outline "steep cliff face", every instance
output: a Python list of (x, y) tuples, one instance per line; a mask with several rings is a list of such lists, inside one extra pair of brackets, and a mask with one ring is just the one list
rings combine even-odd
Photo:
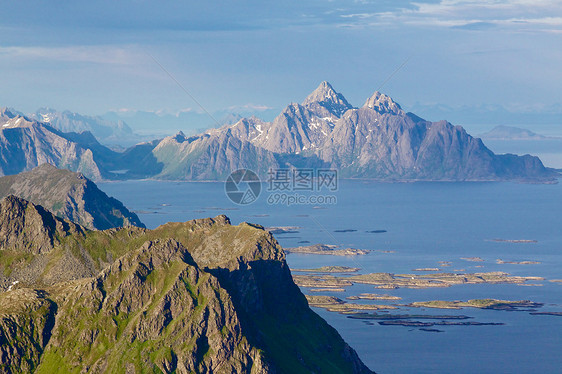
[(426, 121), (410, 113), (406, 113), (388, 96), (376, 92), (361, 108), (349, 110), (335, 125), (333, 130), (317, 153), (319, 157), (334, 167), (339, 169), (342, 176), (348, 177), (371, 178), (387, 180), (524, 180), (548, 180), (554, 178), (555, 174), (544, 166), (536, 156), (496, 155), (485, 146), (480, 139), (471, 137), (461, 126), (454, 126), (445, 121), (435, 122)]
[(136, 214), (131, 212), (119, 201), (107, 195), (96, 186), (96, 184), (81, 174), (57, 168), (49, 164), (44, 164), (31, 171), (9, 176), (0, 177), (0, 198), (12, 194), (20, 197), (47, 208), (59, 217), (67, 219), (79, 224), (89, 229), (97, 229), (102, 230), (110, 228), (131, 226), (144, 227)]
[[(203, 372), (225, 373), (261, 371), (268, 372), (268, 366), (262, 359), (259, 351), (249, 344), (242, 331), (237, 314), (228, 294), (211, 274), (201, 271), (193, 261), (185, 248), (174, 239), (146, 241), (140, 248), (126, 254), (93, 279), (66, 286), (67, 293), (59, 303), (61, 309), (57, 314), (50, 343), (43, 352), (37, 372), (50, 372), (54, 368), (63, 368), (67, 372), (87, 370), (94, 373), (109, 372), (178, 372), (182, 373)], [(69, 341), (68, 335), (76, 337)]]
[(83, 246), (76, 243), (83, 241), (88, 230), (67, 220), (56, 217), (42, 207), (11, 195), (0, 201), (0, 292), (5, 291), (16, 284), (26, 287), (45, 287), (61, 281), (65, 281), (93, 275), (101, 269), (100, 262), (106, 260), (106, 254), (109, 250), (102, 249), (104, 257), (95, 261), (87, 253)]
[(266, 124), (264, 134), (252, 141), (255, 145), (277, 153), (302, 153), (306, 155), (311, 155), (321, 146), (332, 131), (335, 124), (347, 110), (353, 108), (341, 94), (336, 92), (328, 82), (322, 82), (317, 89), (310, 94), (301, 104), (291, 104), (270, 124)]
[(0, 250), (12, 250), (32, 254), (39, 254), (46, 253), (53, 249), (60, 239), (73, 233), (81, 233), (82, 231), (80, 227), (72, 223), (54, 216), (42, 207), (38, 206), (20, 198), (11, 195), (0, 201), (0, 213), (2, 217), (0, 220)]
[(57, 311), (57, 305), (51, 300), (47, 298), (45, 292), (28, 289), (18, 289), (8, 292), (0, 293), (0, 373), (29, 373), (35, 370), (46, 346), (49, 341), (54, 322), (54, 317)]
[[(0, 337), (4, 343), (0, 351), (4, 372), (52, 372), (56, 370), (68, 372), (131, 372), (296, 373), (371, 373), (339, 334), (309, 308), (305, 298), (293, 282), (282, 251), (273, 236), (260, 226), (245, 223), (234, 227), (224, 215), (211, 219), (166, 224), (154, 230), (124, 228), (103, 231), (67, 230), (63, 238), (46, 244), (44, 249), (31, 253), (16, 248), (0, 247), (0, 259), (4, 286), (0, 296)], [(49, 254), (42, 277), (31, 278), (24, 270)], [(49, 274), (52, 269), (61, 268), (61, 264), (75, 264), (76, 270), (58, 278)], [(12, 227), (16, 218), (2, 216), (3, 226)], [(28, 257), (14, 261), (14, 255), (26, 252)], [(26, 243), (28, 236), (16, 235), (20, 243)]]
[(402, 112), (398, 114), (381, 113), (367, 106), (362, 108), (349, 111), (337, 125), (320, 152), (322, 158), (335, 165), (340, 165), (343, 174), (361, 177), (369, 177), (385, 179), (454, 179), (458, 180), (486, 178), (498, 178), (493, 172), (494, 154), (486, 148), (479, 139), (472, 138), (460, 127), (455, 127), (445, 122), (433, 123), (417, 119)]
[[(369, 373), (370, 371), (360, 360), (354, 350), (345, 343), (336, 331), (308, 307), (306, 299), (292, 280), (283, 250), (271, 234), (258, 225), (243, 223), (236, 227), (236, 232), (224, 216), (220, 216), (212, 220), (193, 221), (192, 225), (200, 227), (203, 231), (196, 236), (190, 236), (189, 241), (194, 244), (190, 252), (197, 263), (204, 267), (219, 280), (220, 284), (229, 292), (234, 305), (240, 316), (241, 324), (245, 330), (251, 332), (247, 337), (250, 342), (264, 350), (264, 357), (274, 363), (276, 369), (283, 373), (325, 373), (340, 372)], [(185, 238), (181, 233), (184, 229), (169, 223), (157, 230), (173, 230), (179, 233), (175, 237)]]
[(347, 110), (352, 109), (352, 105), (348, 102), (342, 94), (335, 91), (331, 84), (326, 81), (324, 81), (303, 101), (302, 106), (308, 109), (318, 117), (331, 119), (331, 122), (335, 122), (334, 118), (340, 118)]

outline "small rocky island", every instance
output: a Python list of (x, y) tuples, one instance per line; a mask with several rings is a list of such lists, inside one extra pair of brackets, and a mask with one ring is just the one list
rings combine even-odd
[(387, 305), (365, 304), (349, 303), (342, 300), (338, 298), (331, 296), (310, 295), (306, 295), (307, 300), (310, 306), (323, 308), (329, 311), (334, 312), (345, 314), (356, 311), (361, 310), (382, 310), (397, 309), (397, 307)]
[(299, 272), (318, 273), (353, 273), (357, 272), (361, 269), (360, 268), (356, 268), (343, 266), (323, 266), (323, 267), (308, 269), (291, 269), (291, 271)]
[(345, 277), (339, 276), (316, 274), (293, 275), (296, 284), (302, 287), (340, 287), (350, 286), (356, 283), (363, 284), (370, 284), (380, 289), (386, 289), (407, 288), (416, 289), (449, 287), (454, 285), (469, 284), (524, 284), (528, 281), (545, 280), (541, 277), (529, 276), (514, 276), (504, 272), (488, 272), (484, 273), (446, 273), (412, 274), (372, 273), (347, 276)]
[(462, 301), (445, 301), (439, 300), (416, 302), (405, 305), (411, 307), (447, 309), (459, 309), (468, 307), (484, 309), (505, 310), (517, 310), (534, 311), (538, 308), (542, 307), (545, 304), (529, 301), (530, 300), (514, 301), (491, 299), (472, 299), (474, 300)]
[(314, 244), (314, 245), (289, 248), (285, 248), (285, 253), (294, 253), (315, 254), (324, 255), (345, 256), (367, 255), (369, 251), (361, 249), (349, 248), (345, 248), (341, 249), (334, 245), (318, 244)]

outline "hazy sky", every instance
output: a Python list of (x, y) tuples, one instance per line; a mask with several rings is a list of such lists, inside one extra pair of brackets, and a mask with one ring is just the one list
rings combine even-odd
[(424, 0), (340, 1), (336, 0), (264, 1), (48, 1), (2, 0), (0, 24), (0, 106), (10, 106), (23, 111), (32, 111), (43, 105), (88, 114), (98, 114), (117, 109), (125, 109), (175, 112), (197, 106), (155, 62), (152, 56), (210, 111), (233, 107), (282, 108), (291, 101), (299, 102), (323, 80), (327, 80), (354, 105), (361, 105), (405, 60), (409, 62), (381, 89), (408, 109), (416, 105), (476, 106), (497, 105), (516, 110), (537, 111), (562, 104), (562, 2), (558, 0)]

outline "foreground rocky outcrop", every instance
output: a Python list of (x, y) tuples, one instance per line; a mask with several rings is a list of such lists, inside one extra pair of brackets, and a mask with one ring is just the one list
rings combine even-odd
[(131, 226), (144, 227), (144, 225), (135, 213), (130, 212), (121, 202), (114, 198), (108, 196), (96, 186), (96, 184), (81, 174), (57, 168), (47, 163), (27, 172), (8, 176), (0, 177), (0, 198), (10, 195), (15, 195), (47, 208), (58, 216), (79, 224), (89, 229), (98, 229), (102, 230), (110, 228)]
[[(10, 240), (0, 243), (0, 372), (90, 372), (267, 373), (371, 373), (335, 330), (309, 308), (305, 298), (293, 281), (282, 250), (272, 235), (260, 226), (245, 223), (233, 227), (226, 216), (164, 225), (154, 230), (131, 228), (91, 231), (58, 218), (41, 208), (11, 195), (1, 203), (0, 229), (9, 234)], [(33, 247), (27, 242), (42, 237), (41, 246)], [(32, 266), (34, 277), (28, 270)]]

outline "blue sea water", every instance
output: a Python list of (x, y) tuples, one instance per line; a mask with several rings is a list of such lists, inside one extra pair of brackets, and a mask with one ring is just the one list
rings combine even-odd
[[(499, 183), (382, 183), (342, 180), (336, 193), (337, 203), (318, 206), (308, 205), (268, 205), (266, 190), (253, 204), (242, 206), (232, 203), (226, 196), (223, 183), (136, 181), (101, 183), (100, 188), (136, 212), (149, 229), (169, 221), (180, 221), (226, 214), (234, 224), (247, 221), (269, 226), (294, 226), (296, 233), (275, 235), (283, 247), (302, 246), (304, 241), (373, 250), (368, 255), (346, 257), (299, 254), (287, 254), (287, 260), (291, 268), (307, 268), (328, 265), (341, 265), (361, 268), (361, 273), (379, 272), (411, 273), (414, 268), (439, 267), (438, 261), (452, 261), (443, 271), (466, 272), (504, 271), (514, 275), (543, 277), (545, 280), (528, 282), (538, 286), (502, 285), (459, 285), (446, 288), (379, 290), (370, 285), (354, 285), (343, 293), (321, 293), (342, 298), (361, 293), (385, 293), (402, 297), (400, 304), (431, 300), (466, 300), (476, 298), (494, 298), (508, 300), (530, 300), (545, 304), (540, 310), (562, 312), (562, 284), (549, 281), (562, 278), (562, 185)], [(523, 311), (513, 312), (467, 308), (462, 310), (425, 309), (401, 307), (392, 313), (440, 314), (461, 314), (473, 317), (472, 321), (505, 323), (500, 326), (436, 326), (444, 332), (429, 332), (410, 327), (372, 324), (315, 308), (316, 312), (334, 326), (370, 368), (380, 373), (562, 373), (562, 317), (533, 315)], [(497, 264), (496, 259), (511, 261), (533, 260), (541, 263), (531, 265)], [(524, 239), (537, 241), (532, 243), (497, 242), (491, 239)], [(469, 262), (460, 257), (482, 257), (483, 262)], [(373, 230), (387, 230), (383, 233), (367, 233)], [(339, 233), (335, 230), (357, 230)], [(374, 301), (379, 304), (393, 301)]]

